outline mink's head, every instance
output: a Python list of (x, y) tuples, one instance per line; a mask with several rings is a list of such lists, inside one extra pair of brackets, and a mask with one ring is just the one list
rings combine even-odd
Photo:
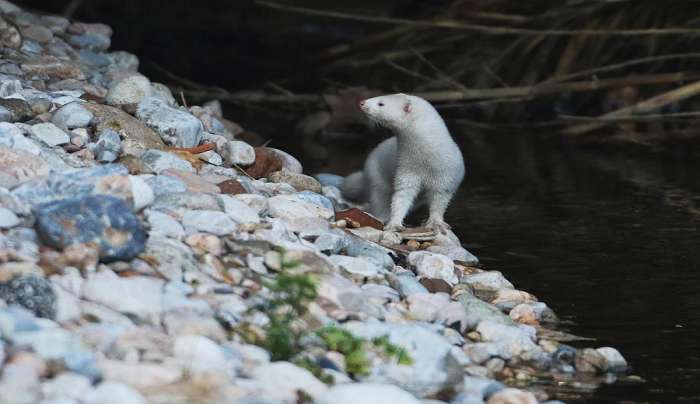
[(359, 107), (373, 123), (387, 128), (392, 130), (401, 132), (413, 125), (419, 115), (421, 110), (426, 107), (424, 104), (430, 105), (426, 101), (418, 97), (399, 93), (395, 94), (380, 96), (366, 99), (359, 102)]

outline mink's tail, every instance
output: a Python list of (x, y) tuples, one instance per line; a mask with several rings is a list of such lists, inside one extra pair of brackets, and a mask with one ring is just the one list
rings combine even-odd
[(342, 195), (347, 199), (356, 202), (365, 202), (367, 199), (367, 188), (365, 182), (364, 174), (362, 171), (358, 171), (347, 176), (343, 181), (341, 188)]

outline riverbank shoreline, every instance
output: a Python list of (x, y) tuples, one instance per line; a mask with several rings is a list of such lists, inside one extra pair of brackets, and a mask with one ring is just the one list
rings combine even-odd
[(188, 106), (165, 86), (138, 73), (139, 58), (125, 51), (109, 52), (112, 30), (107, 25), (72, 22), (58, 16), (36, 15), (0, 0), (0, 34), (3, 57), (0, 72), (0, 303), (0, 395), (3, 402), (124, 403), (232, 402), (249, 403), (351, 403), (364, 396), (365, 402), (426, 403), (536, 403), (550, 398), (538, 384), (543, 380), (573, 381), (623, 373), (628, 365), (620, 353), (612, 347), (574, 348), (566, 343), (580, 339), (556, 330), (556, 314), (534, 296), (518, 289), (499, 272), (483, 268), (453, 232), (443, 236), (420, 228), (398, 233), (381, 231), (381, 224), (340, 197), (339, 176), (305, 174), (301, 162), (281, 149), (252, 146), (241, 139), (242, 127), (224, 117), (219, 102)]

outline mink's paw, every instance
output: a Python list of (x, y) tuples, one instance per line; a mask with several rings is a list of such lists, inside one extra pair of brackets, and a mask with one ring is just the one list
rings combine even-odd
[(405, 228), (402, 224), (398, 224), (388, 223), (388, 224), (384, 226), (384, 231), (397, 232), (401, 232), (405, 230)]
[(425, 227), (426, 227), (444, 235), (445, 234), (451, 229), (450, 225), (445, 222), (442, 220), (429, 220), (425, 223)]

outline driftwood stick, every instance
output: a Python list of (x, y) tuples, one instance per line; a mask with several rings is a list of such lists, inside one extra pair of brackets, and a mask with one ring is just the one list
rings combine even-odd
[(490, 35), (523, 35), (568, 36), (577, 35), (600, 36), (639, 36), (672, 35), (700, 35), (700, 29), (688, 28), (660, 28), (638, 29), (606, 30), (590, 29), (572, 30), (550, 29), (535, 29), (485, 25), (468, 23), (461, 21), (445, 19), (427, 21), (354, 14), (286, 5), (266, 0), (256, 0), (255, 4), (272, 9), (301, 14), (348, 20), (399, 25), (403, 25), (473, 31)]
[[(628, 107), (625, 107), (600, 116), (599, 118), (613, 118), (636, 114), (642, 114), (654, 111), (666, 105), (689, 98), (700, 93), (700, 80), (695, 82), (661, 94)], [(563, 131), (564, 134), (573, 135), (577, 135), (584, 134), (608, 125), (610, 121), (600, 120), (595, 122), (572, 126)]]
[(437, 102), (483, 99), (525, 97), (534, 97), (539, 95), (554, 94), (564, 92), (579, 92), (594, 91), (606, 88), (622, 87), (634, 85), (641, 85), (670, 83), (685, 80), (700, 78), (700, 73), (693, 73), (679, 72), (677, 73), (670, 73), (646, 75), (637, 75), (620, 78), (616, 78), (588, 81), (550, 84), (544, 83), (531, 86), (526, 86), (490, 89), (472, 89), (464, 91), (441, 91), (420, 93), (416, 94), (428, 100)]

